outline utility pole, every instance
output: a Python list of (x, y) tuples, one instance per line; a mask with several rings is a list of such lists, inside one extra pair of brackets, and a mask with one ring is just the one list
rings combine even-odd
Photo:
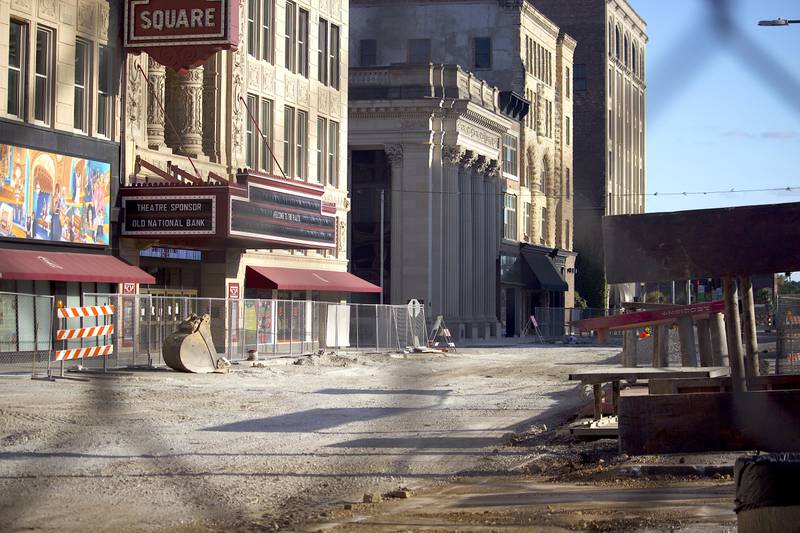
[(380, 257), (379, 266), (380, 285), (381, 289), (380, 298), (380, 305), (384, 304), (384, 235), (385, 237), (384, 228), (384, 217), (385, 189), (382, 188), (380, 192), (380, 249), (379, 253)]

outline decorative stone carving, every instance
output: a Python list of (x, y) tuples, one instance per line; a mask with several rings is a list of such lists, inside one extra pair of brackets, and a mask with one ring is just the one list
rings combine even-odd
[(460, 166), (464, 169), (468, 169), (472, 167), (476, 162), (477, 158), (476, 154), (472, 151), (466, 150), (468, 151), (463, 152), (462, 156), (459, 162)]
[[(233, 159), (230, 163), (230, 166), (235, 168), (239, 162), (244, 160), (244, 107), (241, 102), (243, 94), (244, 82), (245, 54), (244, 47), (240, 47), (237, 51), (232, 54), (233, 58), (231, 70), (233, 93), (232, 131)], [(239, 35), (246, 35), (246, 29), (247, 19), (244, 15), (239, 17), (240, 24)], [(245, 8), (245, 0), (239, 0), (239, 7), (240, 13), (243, 13)]]
[(39, 0), (38, 7), (38, 12), (40, 17), (45, 18), (52, 21), (56, 21), (56, 0)]
[(152, 149), (158, 149), (164, 146), (165, 136), (165, 117), (161, 106), (165, 103), (165, 67), (153, 59), (149, 57), (148, 68), (148, 83), (150, 87), (147, 102), (147, 140), (148, 146)]
[(104, 3), (100, 5), (99, 10), (98, 33), (98, 37), (107, 37), (109, 33), (110, 22), (109, 19), (110, 15), (110, 11), (108, 5)]
[(329, 93), (329, 100), (330, 114), (335, 117), (341, 117), (341, 102), (340, 98), (339, 93)]
[(464, 151), (462, 147), (458, 146), (451, 146), (445, 145), (442, 149), (442, 156), (445, 164), (454, 166), (459, 164), (464, 155)]
[(203, 67), (199, 66), (189, 70), (185, 76), (181, 76), (170, 70), (167, 75), (167, 85), (170, 96), (168, 110), (172, 124), (176, 128), (175, 137), (171, 136), (166, 137), (172, 142), (172, 147), (178, 151), (192, 156), (200, 154), (202, 150), (203, 116)]
[(250, 89), (257, 90), (260, 88), (261, 81), (260, 70), (260, 66), (258, 61), (249, 57), (248, 56), (247, 62), (248, 86)]
[(29, 13), (31, 12), (32, 4), (32, 0), (17, 0), (13, 3), (16, 10), (23, 11)]
[(265, 93), (270, 94), (275, 94), (275, 80), (274, 67), (268, 64), (262, 65), (262, 89)]
[(203, 73), (203, 124), (204, 124), (202, 136), (203, 152), (214, 161), (219, 161), (220, 155), (220, 149), (216, 126), (220, 121), (219, 109), (217, 105), (217, 89), (220, 76), (218, 70), (217, 55), (214, 55), (205, 63)]
[(287, 100), (294, 103), (297, 102), (297, 84), (296, 80), (290, 77), (287, 77), (284, 84), (285, 88), (284, 96)]
[(386, 145), (384, 149), (388, 160), (391, 166), (396, 167), (401, 165), (403, 161), (403, 150), (402, 145)]
[(59, 9), (59, 19), (61, 23), (66, 24), (72, 26), (76, 26), (76, 10), (74, 4), (68, 4), (61, 2)]
[(489, 162), (485, 171), (485, 175), (490, 178), (499, 177), (500, 173), (500, 165), (498, 160), (493, 159)]
[(459, 133), (463, 134), (473, 140), (493, 149), (499, 149), (499, 136), (491, 134), (467, 122), (459, 121), (456, 129)]
[(141, 75), (137, 67), (140, 61), (146, 58), (144, 56), (136, 57), (132, 56), (128, 56), (127, 61), (127, 102), (126, 109), (128, 124), (136, 136), (140, 131), (141, 109), (142, 91), (143, 87)]
[(77, 30), (89, 34), (95, 34), (95, 26), (96, 4), (91, 0), (79, 0), (78, 7), (78, 11)]
[(485, 156), (479, 155), (473, 166), (474, 171), (479, 174), (486, 172), (489, 165), (489, 160)]

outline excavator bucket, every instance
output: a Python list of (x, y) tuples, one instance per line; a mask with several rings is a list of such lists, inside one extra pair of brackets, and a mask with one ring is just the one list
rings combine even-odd
[(163, 360), (168, 366), (176, 371), (194, 373), (211, 373), (219, 368), (220, 360), (213, 343), (210, 327), (210, 317), (207, 313), (201, 317), (192, 314), (178, 326), (178, 329), (166, 338), (162, 347)]

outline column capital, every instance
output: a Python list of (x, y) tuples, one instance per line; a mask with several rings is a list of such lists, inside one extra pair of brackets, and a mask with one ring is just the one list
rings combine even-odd
[(450, 165), (459, 165), (463, 157), (464, 157), (465, 151), (461, 146), (451, 146), (445, 145), (442, 149), (442, 155), (444, 163)]
[(392, 144), (388, 145), (385, 145), (384, 150), (391, 166), (393, 167), (400, 166), (403, 161), (403, 149), (402, 145), (398, 144)]
[(489, 166), (489, 160), (485, 156), (479, 155), (476, 161), (473, 165), (473, 169), (478, 173), (484, 173)]
[(484, 174), (487, 178), (495, 178), (500, 176), (500, 165), (498, 160), (492, 159), (488, 164)]
[(459, 161), (460, 166), (464, 169), (468, 169), (472, 167), (475, 163), (477, 159), (476, 155), (473, 151), (469, 150), (462, 151), (461, 157)]

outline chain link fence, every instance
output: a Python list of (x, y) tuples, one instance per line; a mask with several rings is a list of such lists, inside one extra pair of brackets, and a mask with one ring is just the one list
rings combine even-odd
[(775, 374), (800, 374), (800, 296), (778, 296), (775, 317), (777, 334), (776, 345)]
[[(615, 309), (591, 308), (554, 308), (536, 307), (534, 316), (538, 324), (542, 336), (546, 338), (559, 338), (565, 336), (581, 335), (581, 332), (573, 326), (574, 322), (587, 319), (615, 315), (622, 311)], [(526, 332), (528, 336), (537, 334), (530, 326)]]
[(53, 337), (54, 297), (50, 296), (0, 292), (0, 375), (25, 375), (35, 374), (42, 369), (46, 369), (53, 346)]

